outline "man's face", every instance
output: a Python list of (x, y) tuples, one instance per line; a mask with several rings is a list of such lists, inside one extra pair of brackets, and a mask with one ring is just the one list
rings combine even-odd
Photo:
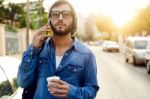
[(54, 32), (55, 35), (63, 36), (69, 34), (69, 33), (71, 34), (73, 20), (71, 8), (66, 4), (62, 4), (62, 5), (57, 6), (52, 9), (51, 13), (50, 17), (51, 16), (50, 18), (51, 22), (51, 27)]

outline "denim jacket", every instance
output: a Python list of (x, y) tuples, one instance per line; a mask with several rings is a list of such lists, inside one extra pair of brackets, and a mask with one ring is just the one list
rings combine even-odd
[(60, 99), (62, 98), (52, 96), (50, 92), (48, 91), (47, 82), (46, 78), (52, 76), (59, 76), (61, 80), (65, 81), (66, 82), (70, 85), (69, 90), (67, 95), (67, 99), (93, 99), (96, 95), (99, 88), (97, 80), (97, 69), (95, 57), (89, 48), (85, 46), (76, 39), (75, 39), (73, 44), (71, 48), (70, 49), (66, 51), (58, 68), (56, 70), (55, 49), (55, 48), (51, 39), (49, 39), (45, 44), (42, 49), (33, 49), (32, 45), (24, 52), (21, 64), (20, 64), (17, 77), (17, 84), (23, 88), (26, 88), (31, 85), (36, 78), (37, 82), (37, 86), (36, 91), (34, 97), (34, 99)]

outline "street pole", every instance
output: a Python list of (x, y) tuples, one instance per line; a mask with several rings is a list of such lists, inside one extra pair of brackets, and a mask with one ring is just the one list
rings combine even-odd
[(42, 13), (42, 8), (41, 10), (42, 6), (41, 8), (41, 2), (43, 1), (39, 0), (39, 27), (41, 27), (41, 23), (42, 17), (41, 19)]
[(30, 4), (29, 0), (27, 0), (27, 12), (26, 25), (26, 34), (27, 32), (26, 37), (26, 47), (28, 47), (29, 43), (29, 33), (30, 21), (30, 13), (29, 4)]

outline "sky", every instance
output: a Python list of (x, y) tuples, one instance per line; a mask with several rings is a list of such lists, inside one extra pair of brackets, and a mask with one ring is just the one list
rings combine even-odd
[[(89, 14), (94, 13), (99, 13), (104, 15), (108, 15), (112, 17), (112, 19), (117, 23), (115, 24), (121, 25), (128, 21), (129, 20), (131, 20), (135, 15), (140, 8), (143, 8), (147, 6), (150, 1), (150, 0), (67, 0), (71, 3), (72, 3), (75, 8), (76, 12), (85, 17), (87, 17)], [(51, 3), (57, 0), (44, 0), (43, 5), (46, 10), (46, 12), (49, 8), (50, 4), (53, 4)], [(26, 2), (27, 0), (7, 0), (5, 1), (18, 2)], [(36, 1), (34, 0), (28, 0), (30, 1)]]

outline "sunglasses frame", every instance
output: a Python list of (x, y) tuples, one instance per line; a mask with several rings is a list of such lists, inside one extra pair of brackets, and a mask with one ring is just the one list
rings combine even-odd
[[(72, 11), (52, 11), (50, 15), (51, 18), (53, 19), (57, 19), (61, 16), (59, 15), (62, 15), (63, 19), (68, 19), (72, 17), (73, 16)], [(54, 16), (53, 14), (58, 14)]]

